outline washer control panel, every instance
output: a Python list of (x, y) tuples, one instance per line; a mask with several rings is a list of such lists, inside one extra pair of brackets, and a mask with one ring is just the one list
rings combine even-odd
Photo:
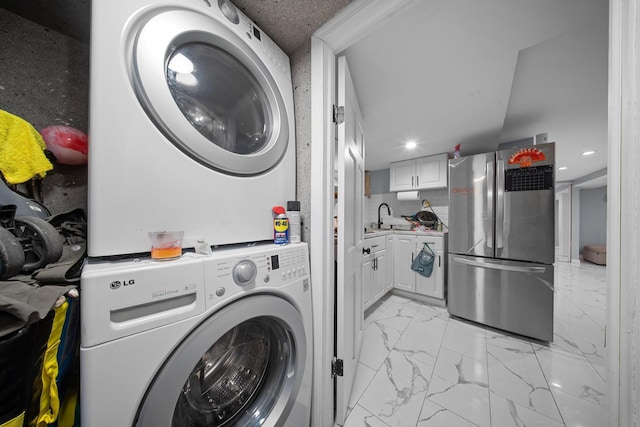
[(204, 261), (205, 289), (207, 307), (214, 305), (223, 299), (229, 298), (236, 294), (255, 290), (261, 288), (278, 288), (299, 280), (303, 279), (305, 290), (309, 285), (309, 266), (308, 247), (306, 243), (281, 246), (271, 244), (241, 249), (220, 250)]

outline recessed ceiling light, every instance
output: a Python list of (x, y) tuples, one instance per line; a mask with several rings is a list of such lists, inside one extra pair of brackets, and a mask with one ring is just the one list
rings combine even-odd
[(415, 141), (410, 141), (406, 143), (405, 146), (408, 149), (412, 149), (416, 148), (417, 145)]
[(559, 167), (558, 170), (565, 170), (568, 168), (565, 166), (561, 166), (563, 167)]
[(597, 151), (589, 150), (591, 151), (586, 151), (581, 154), (584, 156), (588, 156), (593, 154)]

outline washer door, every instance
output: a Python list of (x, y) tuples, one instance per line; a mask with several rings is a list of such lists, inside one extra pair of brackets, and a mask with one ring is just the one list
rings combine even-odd
[(256, 175), (272, 169), (283, 157), (289, 142), (289, 125), (282, 94), (269, 70), (244, 39), (221, 22), (210, 16), (187, 10), (164, 10), (138, 21), (131, 50), (130, 71), (135, 92), (144, 109), (161, 132), (178, 148), (197, 161), (210, 168), (233, 175)]
[(287, 301), (274, 296), (257, 295), (233, 303), (209, 318), (192, 331), (170, 356), (160, 370), (146, 393), (138, 413), (136, 426), (155, 427), (171, 423), (171, 427), (230, 426), (278, 426), (286, 419), (294, 404), (302, 381), (307, 353), (304, 325), (298, 311)]

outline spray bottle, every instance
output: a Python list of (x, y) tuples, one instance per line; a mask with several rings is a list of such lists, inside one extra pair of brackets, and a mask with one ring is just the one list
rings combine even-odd
[(274, 243), (282, 245), (289, 243), (289, 222), (284, 207), (280, 206), (274, 206), (272, 209), (274, 217)]
[(287, 213), (289, 221), (289, 230), (290, 228), (289, 238), (291, 243), (297, 243), (301, 242), (301, 229), (300, 206), (300, 201), (287, 201)]

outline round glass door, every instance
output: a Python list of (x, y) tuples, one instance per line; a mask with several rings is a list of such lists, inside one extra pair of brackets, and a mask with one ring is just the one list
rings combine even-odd
[(273, 168), (283, 158), (289, 143), (289, 120), (280, 84), (292, 84), (275, 77), (258, 55), (237, 32), (228, 27), (226, 19), (219, 21), (210, 16), (187, 10), (148, 12), (152, 16), (138, 21), (138, 28), (132, 29), (130, 69), (131, 80), (138, 99), (150, 119), (168, 140), (189, 157), (209, 168), (232, 175), (259, 175)]
[(231, 425), (242, 418), (244, 426), (251, 421), (253, 425), (260, 425), (259, 421), (262, 416), (271, 412), (282, 390), (286, 377), (285, 373), (292, 362), (293, 343), (286, 331), (280, 324), (269, 318), (256, 318), (242, 323), (228, 332), (212, 345), (198, 362), (183, 387), (173, 415), (172, 427), (215, 427)]
[(200, 43), (189, 43), (177, 48), (168, 60), (166, 74), (169, 90), (180, 110), (195, 129), (212, 143), (229, 152), (245, 155), (259, 152), (267, 146), (272, 134), (272, 115), (269, 101), (264, 91), (256, 79), (242, 63), (225, 51), (214, 46)]
[(306, 334), (301, 316), (293, 305), (279, 297), (268, 295), (255, 295), (230, 304), (201, 323), (180, 343), (158, 371), (147, 391), (140, 407), (135, 425), (142, 427), (155, 427), (169, 424), (173, 427), (271, 426), (280, 425), (286, 419), (295, 403), (303, 378), (307, 359)]

